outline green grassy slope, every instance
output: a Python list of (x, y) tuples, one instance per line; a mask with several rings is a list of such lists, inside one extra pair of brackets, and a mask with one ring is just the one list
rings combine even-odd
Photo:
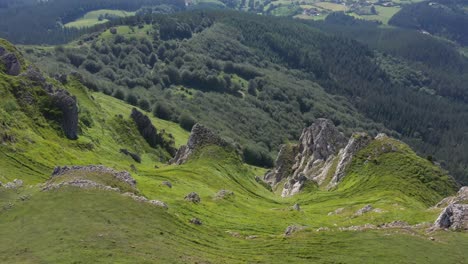
[[(0, 189), (0, 263), (284, 263), (288, 261), (298, 263), (461, 263), (467, 258), (468, 234), (439, 232), (428, 234), (424, 228), (356, 231), (343, 231), (339, 228), (369, 224), (377, 225), (397, 220), (415, 224), (434, 221), (440, 210), (428, 208), (445, 195), (454, 192), (452, 183), (440, 169), (414, 154), (405, 144), (390, 140), (375, 142), (359, 153), (342, 185), (332, 192), (311, 188), (292, 198), (282, 198), (269, 190), (255, 180), (255, 176), (264, 174), (264, 170), (243, 164), (237, 153), (215, 146), (208, 146), (199, 151), (184, 166), (167, 165), (159, 160), (168, 156), (162, 149), (151, 149), (139, 134), (129, 117), (132, 107), (112, 97), (89, 91), (75, 79), (71, 78), (64, 88), (77, 97), (80, 111), (80, 138), (75, 141), (65, 139), (56, 124), (45, 119), (40, 113), (32, 114), (13, 94), (25, 77), (12, 77), (0, 73), (0, 135), (10, 135), (16, 139), (0, 143), (0, 181), (5, 182), (18, 178), (25, 181), (25, 185), (17, 190)], [(162, 200), (169, 205), (167, 210), (145, 203), (141, 203), (112, 191), (86, 190), (68, 187), (51, 191), (41, 191), (41, 184), (48, 180), (54, 166), (101, 164), (120, 170), (130, 170), (132, 163), (137, 169), (131, 172), (137, 183), (138, 193), (150, 199)], [(174, 135), (177, 147), (187, 142), (188, 134), (176, 124), (151, 117), (153, 125)], [(130, 158), (118, 152), (121, 147), (142, 155), (142, 164), (137, 164)], [(282, 235), (289, 225), (299, 225), (306, 228), (289, 237)], [(381, 210), (355, 217), (355, 212), (368, 204)], [(185, 201), (184, 196), (191, 192), (198, 192), (202, 201), (197, 204)], [(235, 195), (222, 199), (217, 198), (216, 194), (223, 189), (233, 191)], [(376, 152), (387, 144), (392, 144), (396, 151)], [(193, 218), (198, 218), (204, 223), (198, 227), (188, 222)], [(104, 175), (78, 175), (92, 180)], [(295, 203), (301, 204), (301, 211), (295, 211), (290, 208)], [(333, 216), (328, 213), (343, 207), (343, 212)], [(162, 185), (162, 181), (171, 181), (172, 188)], [(370, 162), (364, 163), (370, 154), (374, 155)], [(319, 232), (318, 228), (329, 228)]]

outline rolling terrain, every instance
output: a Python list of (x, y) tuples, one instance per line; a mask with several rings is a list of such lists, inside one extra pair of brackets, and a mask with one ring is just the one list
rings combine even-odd
[[(285, 198), (279, 196), (277, 186), (270, 187), (262, 181), (266, 169), (245, 164), (237, 146), (218, 138), (215, 133), (199, 134), (195, 130), (190, 134), (178, 124), (153, 117), (148, 113), (125, 102), (86, 87), (82, 75), (75, 73), (48, 77), (24, 58), (22, 53), (3, 39), (0, 43), (6, 54), (14, 54), (13, 64), (3, 64), (0, 73), (1, 156), (0, 186), (0, 260), (5, 263), (41, 263), (46, 262), (75, 263), (283, 263), (287, 261), (299, 263), (320, 262), (360, 263), (364, 262), (383, 263), (462, 263), (467, 257), (468, 236), (466, 232), (428, 231), (442, 210), (434, 205), (447, 196), (456, 194), (458, 187), (450, 176), (431, 161), (420, 157), (403, 142), (390, 138), (376, 139), (356, 153), (345, 177), (335, 189), (327, 190), (310, 182), (296, 195)], [(174, 147), (181, 149), (187, 141), (191, 154), (178, 165), (167, 165)], [(135, 182), (119, 174), (114, 171), (129, 171)], [(113, 169), (102, 169), (82, 166), (99, 164)], [(63, 109), (61, 102), (76, 102)], [(77, 117), (78, 123), (69, 122), (69, 116)], [(151, 135), (159, 137), (156, 144)], [(136, 155), (126, 155), (121, 149)], [(90, 187), (83, 183), (96, 183)]]

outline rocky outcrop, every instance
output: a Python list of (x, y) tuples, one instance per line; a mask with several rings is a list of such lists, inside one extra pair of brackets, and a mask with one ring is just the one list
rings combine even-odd
[(20, 62), (16, 55), (13, 53), (8, 52), (6, 49), (1, 46), (0, 47), (0, 63), (3, 64), (4, 69), (6, 74), (10, 75), (15, 76), (19, 75), (22, 67)]
[[(78, 138), (78, 108), (77, 101), (76, 97), (72, 95), (66, 90), (54, 87), (53, 85), (47, 82), (47, 80), (38, 69), (32, 66), (29, 66), (26, 71), (21, 74), (21, 76), (25, 77), (32, 82), (37, 85), (41, 86), (50, 98), (52, 103), (51, 107), (52, 106), (58, 109), (62, 113), (61, 120), (55, 120), (61, 123), (62, 128), (66, 137), (73, 140)], [(33, 98), (23, 98), (26, 102), (31, 104), (35, 102)]]
[(101, 165), (91, 165), (87, 166), (71, 166), (55, 167), (51, 177), (57, 177), (78, 171), (78, 172), (93, 173), (103, 173), (112, 175), (116, 179), (126, 183), (135, 189), (136, 185), (136, 180), (132, 178), (130, 174), (126, 171), (117, 171), (111, 168), (106, 167)]
[(264, 177), (264, 181), (273, 186), (277, 184), (288, 177), (292, 174), (292, 168), (294, 164), (296, 156), (298, 152), (298, 145), (288, 145), (286, 144), (281, 146), (278, 156), (275, 162), (276, 165), (274, 169), (266, 173)]
[(68, 91), (61, 89), (55, 89), (50, 95), (56, 107), (61, 110), (62, 114), (62, 118), (61, 122), (62, 124), (62, 128), (66, 137), (74, 140), (78, 138), (78, 109), (76, 97), (71, 95)]
[(324, 119), (317, 119), (311, 126), (303, 130), (298, 144), (291, 144), (282, 146), (276, 161), (276, 165), (274, 169), (266, 173), (263, 180), (273, 187), (282, 182), (284, 182), (282, 193), (283, 197), (291, 196), (298, 193), (308, 181), (314, 182), (320, 186), (327, 184), (329, 189), (335, 187), (345, 176), (346, 171), (356, 153), (365, 147), (372, 141), (371, 137), (364, 133), (355, 133), (347, 142), (344, 136), (334, 125), (330, 120)]
[(448, 228), (454, 230), (468, 230), (468, 204), (451, 204), (447, 206), (439, 216), (434, 225), (437, 228)]
[(365, 133), (354, 133), (351, 137), (348, 143), (344, 149), (340, 150), (339, 157), (339, 161), (335, 171), (334, 175), (329, 184), (328, 188), (334, 187), (344, 178), (346, 170), (348, 166), (351, 162), (355, 154), (360, 150), (367, 146), (372, 140), (370, 136)]
[(330, 120), (324, 119), (318, 119), (309, 127), (304, 129), (297, 145), (283, 145), (276, 161), (276, 167), (264, 176), (264, 180), (272, 186), (274, 186), (279, 183), (285, 181), (284, 187), (282, 193), (283, 197), (294, 195), (299, 192), (308, 180), (314, 181), (320, 184), (323, 182), (327, 175), (339, 150), (345, 146), (346, 141), (342, 133), (340, 133)]
[(181, 146), (177, 152), (174, 158), (169, 161), (169, 164), (174, 164), (179, 165), (185, 163), (189, 158), (196, 150), (200, 149), (205, 146), (211, 145), (215, 145), (223, 147), (227, 147), (229, 144), (224, 140), (209, 129), (198, 123), (193, 126), (187, 145)]
[(148, 116), (145, 115), (141, 112), (135, 108), (133, 108), (130, 116), (135, 123), (140, 134), (147, 142), (151, 147), (155, 148), (159, 146), (163, 147), (169, 154), (173, 155), (177, 152), (174, 146), (174, 141), (168, 141), (164, 139), (164, 131), (159, 132), (156, 128), (152, 123)]
[(468, 185), (460, 189), (456, 196), (447, 198), (442, 201), (438, 205), (442, 203), (448, 203), (448, 206), (445, 207), (437, 219), (434, 224), (434, 229), (440, 229), (463, 230), (468, 230)]

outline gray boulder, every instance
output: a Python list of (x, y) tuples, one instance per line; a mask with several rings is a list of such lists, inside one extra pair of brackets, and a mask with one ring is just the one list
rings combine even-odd
[(168, 181), (164, 181), (163, 180), (162, 185), (168, 186), (166, 187), (172, 188), (172, 183)]
[(195, 192), (190, 192), (192, 193), (187, 194), (184, 199), (187, 201), (189, 201), (195, 203), (199, 203), (201, 200), (200, 196)]
[(468, 204), (451, 204), (445, 208), (434, 223), (434, 227), (439, 228), (457, 230), (468, 230)]

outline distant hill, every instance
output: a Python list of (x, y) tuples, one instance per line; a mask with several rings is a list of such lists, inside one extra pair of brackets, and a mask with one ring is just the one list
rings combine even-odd
[(403, 9), (393, 16), (389, 22), (391, 25), (419, 30), (424, 32), (443, 37), (454, 41), (464, 46), (468, 46), (468, 36), (467, 32), (468, 22), (468, 5), (466, 1), (456, 0), (441, 0), (437, 1), (426, 1), (419, 3), (404, 6)]

